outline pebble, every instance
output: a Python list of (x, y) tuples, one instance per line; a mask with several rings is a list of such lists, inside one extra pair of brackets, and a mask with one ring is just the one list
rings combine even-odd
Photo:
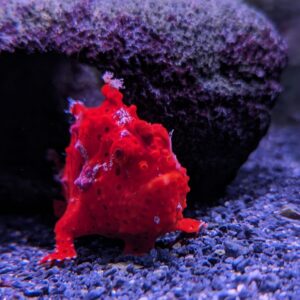
[(262, 292), (275, 292), (279, 287), (279, 280), (277, 276), (273, 275), (269, 275), (264, 277), (263, 276), (261, 283), (259, 287), (259, 290)]
[(240, 272), (244, 272), (246, 267), (250, 265), (251, 263), (251, 259), (249, 258), (245, 259), (243, 259), (235, 266), (235, 270)]
[(92, 300), (99, 299), (105, 292), (106, 291), (105, 288), (101, 287), (97, 288), (87, 293), (86, 297), (84, 298), (87, 300)]
[(43, 290), (41, 289), (26, 289), (24, 292), (24, 296), (29, 297), (38, 297), (42, 295), (43, 295)]
[(107, 277), (116, 273), (118, 270), (116, 267), (113, 267), (103, 273), (103, 276), (106, 277)]
[(180, 297), (183, 296), (184, 293), (182, 288), (178, 287), (175, 287), (177, 288), (173, 289), (174, 294), (176, 297)]
[(281, 209), (280, 214), (281, 215), (287, 218), (296, 220), (300, 220), (300, 212), (295, 209), (297, 208), (290, 206), (286, 206)]
[(237, 257), (243, 254), (244, 250), (244, 248), (239, 244), (230, 240), (226, 240), (224, 243), (224, 247), (226, 256), (233, 257)]

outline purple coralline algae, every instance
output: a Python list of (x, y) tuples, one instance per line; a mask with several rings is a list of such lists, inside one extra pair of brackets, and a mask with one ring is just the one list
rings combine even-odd
[(174, 133), (172, 137), (174, 150), (178, 158), (187, 169), (190, 177), (191, 197), (201, 202), (220, 194), (235, 175), (240, 166), (257, 146), (260, 140), (266, 133), (270, 123), (270, 112), (281, 89), (279, 81), (280, 74), (286, 63), (286, 45), (269, 21), (261, 13), (237, 0), (182, 0), (146, 1), (134, 0), (127, 1), (115, 0), (56, 1), (18, 0), (8, 1), (0, 0), (0, 53), (53, 53), (72, 58), (96, 67), (102, 72), (106, 70), (113, 72), (126, 82), (125, 98), (137, 105), (139, 115), (148, 121), (161, 123)]

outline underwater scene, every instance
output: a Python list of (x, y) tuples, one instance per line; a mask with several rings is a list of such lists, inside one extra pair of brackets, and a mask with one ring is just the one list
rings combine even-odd
[(170, 300), (174, 299), (211, 300), (300, 300), (300, 2), (287, 0), (0, 0), (0, 99), (1, 103), (0, 182), (0, 299), (73, 299)]

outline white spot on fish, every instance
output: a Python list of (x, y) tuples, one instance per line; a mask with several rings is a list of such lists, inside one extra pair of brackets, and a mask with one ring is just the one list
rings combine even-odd
[(104, 163), (99, 165), (99, 168), (102, 168), (104, 172), (105, 171), (108, 171), (112, 169), (113, 164), (113, 160), (112, 159), (108, 162), (104, 162)]
[(124, 108), (119, 108), (121, 109), (117, 110), (114, 116), (114, 119), (117, 119), (117, 124), (120, 126), (124, 125), (132, 121), (132, 117), (131, 116)]
[(178, 171), (181, 167), (180, 163), (179, 163), (175, 154), (173, 152), (173, 157), (176, 163), (176, 168)]
[(106, 172), (110, 169), (108, 169), (108, 165), (105, 161), (102, 165), (101, 163), (101, 169), (102, 167), (103, 171), (107, 171)]
[(101, 165), (99, 164), (97, 164), (93, 167), (91, 167), (83, 168), (80, 174), (76, 180), (74, 182), (75, 185), (79, 188), (83, 190), (89, 188), (92, 183), (96, 181), (95, 180), (97, 174), (101, 167)]
[(101, 168), (105, 171), (108, 171), (109, 170), (109, 166), (108, 163), (104, 162), (105, 163), (101, 164)]
[(103, 77), (102, 77), (105, 83), (109, 84), (116, 89), (123, 89), (124, 87), (124, 83), (123, 79), (118, 79), (114, 78), (113, 79), (114, 75), (112, 72), (108, 72), (108, 71), (104, 73)]
[(179, 211), (183, 210), (182, 209), (182, 205), (179, 203), (178, 202), (177, 209)]
[(88, 159), (88, 154), (86, 148), (82, 145), (80, 141), (77, 141), (75, 145), (75, 149), (79, 151), (84, 160), (87, 161)]
[(174, 129), (172, 129), (169, 133), (170, 148), (170, 151), (173, 152), (172, 147), (172, 138), (174, 131)]
[(154, 216), (154, 222), (155, 224), (159, 224), (160, 222), (160, 218), (158, 216)]
[(122, 138), (128, 136), (129, 136), (129, 132), (126, 130), (122, 130), (120, 133), (120, 137)]
[[(70, 113), (75, 105), (79, 105), (84, 106), (84, 103), (81, 101), (75, 100), (70, 97), (68, 98), (67, 98), (69, 105), (69, 109), (64, 111), (66, 112), (64, 113)], [(75, 113), (75, 115), (74, 115), (76, 120), (78, 120), (82, 115), (82, 113)]]
[(101, 167), (101, 165), (100, 164), (96, 164), (93, 168), (93, 173), (96, 174), (99, 170)]
[(72, 197), (71, 199), (70, 197), (70, 201), (69, 199), (68, 203), (73, 203), (77, 200), (76, 199)]

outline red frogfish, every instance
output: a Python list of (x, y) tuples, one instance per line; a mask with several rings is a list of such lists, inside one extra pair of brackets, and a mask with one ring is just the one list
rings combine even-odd
[(161, 124), (152, 124), (140, 119), (137, 114), (137, 109), (135, 105), (127, 106), (122, 102), (123, 96), (119, 89), (123, 87), (123, 80), (113, 79), (113, 74), (107, 72), (103, 77), (105, 83), (101, 90), (105, 98), (102, 104), (97, 107), (89, 108), (79, 101), (73, 102), (70, 107), (70, 111), (76, 119), (70, 129), (71, 135), (71, 141), (66, 150), (66, 162), (61, 177), (64, 195), (67, 202), (65, 211), (55, 226), (56, 247), (54, 252), (44, 257), (40, 263), (69, 259), (76, 257), (76, 251), (74, 245), (74, 238), (86, 235), (98, 234), (106, 237), (122, 239), (125, 243), (125, 253), (142, 254), (153, 248), (157, 237), (171, 231), (179, 230), (189, 233), (197, 233), (205, 224), (204, 222), (183, 217), (183, 211), (186, 207), (186, 196), (189, 191), (188, 183), (189, 179), (185, 168), (181, 166), (172, 150), (171, 139), (166, 129)]

